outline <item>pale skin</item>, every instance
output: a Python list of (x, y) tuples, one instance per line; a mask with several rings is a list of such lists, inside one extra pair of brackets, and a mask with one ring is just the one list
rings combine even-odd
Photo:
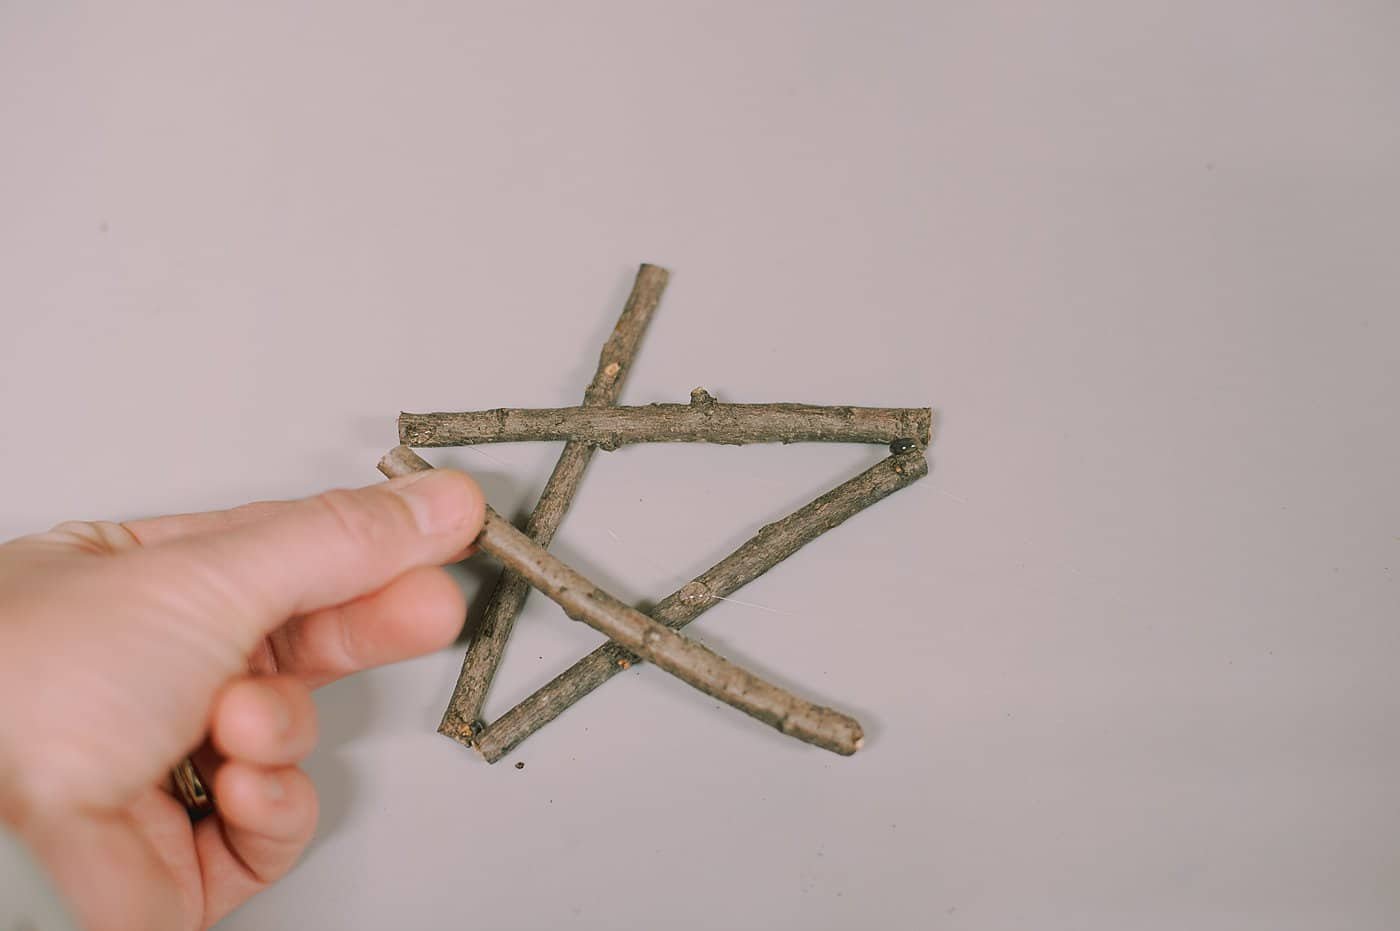
[[(337, 491), (302, 501), (261, 503), (228, 511), (116, 523), (71, 523), (0, 546), (0, 818), (31, 848), (89, 931), (189, 931), (208, 927), (290, 870), (313, 835), (317, 816), (316, 789), (299, 766), (317, 741), (312, 689), (361, 670), (427, 653), (451, 643), (465, 616), (462, 595), (441, 566), (466, 555), (481, 526), (485, 506), (477, 484), (461, 473), (434, 470), (353, 491)], [(213, 791), (218, 813), (193, 824), (169, 787), (168, 770), (191, 752)]]

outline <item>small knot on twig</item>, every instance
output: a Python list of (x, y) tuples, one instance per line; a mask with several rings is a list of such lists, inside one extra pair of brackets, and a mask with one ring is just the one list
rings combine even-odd
[(706, 390), (702, 387), (696, 387), (690, 393), (690, 402), (692, 406), (699, 407), (708, 407), (716, 403), (716, 399)]
[(679, 600), (684, 604), (692, 606), (704, 603), (712, 599), (706, 585), (697, 581), (690, 581), (679, 591)]

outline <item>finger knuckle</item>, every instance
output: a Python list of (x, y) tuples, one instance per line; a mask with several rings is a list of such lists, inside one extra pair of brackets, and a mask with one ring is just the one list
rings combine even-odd
[(51, 539), (79, 550), (99, 554), (113, 553), (132, 548), (139, 544), (136, 536), (124, 524), (108, 521), (65, 521), (54, 527), (47, 536)]
[(312, 499), (334, 526), (341, 537), (357, 548), (373, 548), (383, 543), (393, 533), (394, 517), (385, 506), (376, 506), (377, 502), (370, 502), (365, 496), (342, 490), (331, 490)]

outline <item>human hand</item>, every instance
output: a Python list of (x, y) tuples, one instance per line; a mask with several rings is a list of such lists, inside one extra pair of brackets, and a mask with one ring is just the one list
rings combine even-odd
[[(440, 564), (462, 557), (480, 529), (485, 505), (477, 484), (463, 474), (435, 469), (355, 491), (336, 491), (303, 501), (254, 504), (228, 511), (115, 523), (72, 523), (0, 546), (0, 816), (26, 840), (91, 931), (204, 929), (288, 871), (313, 835), (317, 811), (315, 789), (297, 764), (312, 750), (317, 730), (310, 690), (355, 671), (416, 656), (451, 643), (465, 616), (462, 595)], [(173, 765), (192, 752), (217, 802), (217, 813), (193, 824), (165, 778)]]

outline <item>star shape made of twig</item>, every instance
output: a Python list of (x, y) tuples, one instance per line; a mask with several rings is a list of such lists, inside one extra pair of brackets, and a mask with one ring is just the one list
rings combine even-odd
[[(621, 387), (670, 276), (666, 269), (643, 263), (618, 322), (600, 354), (597, 370), (580, 407), (399, 415), (400, 446), (383, 458), (379, 469), (391, 476), (432, 467), (408, 448), (535, 440), (567, 442), (523, 533), (490, 509), (477, 545), (506, 564), (483, 610), (482, 622), (465, 655), (462, 670), (438, 730), (494, 762), (612, 676), (646, 659), (699, 689), (797, 738), (848, 756), (863, 745), (863, 730), (851, 716), (800, 699), (676, 632), (813, 539), (928, 472), (923, 450), (931, 438), (932, 412), (929, 408), (879, 408), (790, 404), (722, 404), (698, 387), (687, 404), (617, 405)], [(648, 616), (620, 602), (547, 552), (595, 451), (641, 442), (789, 443), (804, 441), (889, 443), (891, 456), (766, 527), (728, 556), (656, 604)], [(481, 721), (482, 707), (516, 619), (532, 586), (558, 601), (568, 615), (603, 632), (610, 639), (490, 724)]]

